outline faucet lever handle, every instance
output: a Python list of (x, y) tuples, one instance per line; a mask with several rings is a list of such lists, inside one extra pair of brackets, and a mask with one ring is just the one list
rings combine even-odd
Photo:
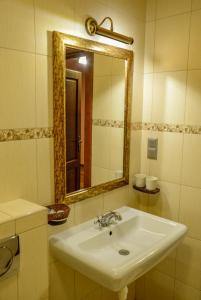
[(94, 224), (100, 223), (100, 217), (99, 216), (95, 217), (98, 219), (94, 220)]
[(101, 220), (102, 216), (97, 216), (96, 218), (98, 219), (94, 220), (94, 224), (99, 224), (99, 227), (101, 227)]
[(102, 230), (102, 224), (101, 219), (102, 221), (102, 216), (97, 216), (97, 218), (98, 219), (94, 220), (94, 224), (98, 224), (100, 230), (101, 228)]

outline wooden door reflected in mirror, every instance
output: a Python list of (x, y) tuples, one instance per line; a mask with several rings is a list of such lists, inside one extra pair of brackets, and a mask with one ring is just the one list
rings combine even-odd
[(66, 95), (65, 99), (66, 103), (66, 193), (74, 192), (80, 189), (86, 188), (91, 186), (91, 163), (92, 141), (92, 122), (93, 88), (93, 53), (88, 53), (72, 49), (66, 48), (66, 86), (65, 84)]

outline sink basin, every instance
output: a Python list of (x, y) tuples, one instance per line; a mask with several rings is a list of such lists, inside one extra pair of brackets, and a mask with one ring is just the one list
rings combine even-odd
[(140, 211), (129, 207), (123, 207), (115, 211), (121, 214), (122, 220), (115, 224), (105, 228), (100, 229), (98, 225), (94, 225), (94, 219), (59, 233), (50, 236), (50, 246), (53, 254), (57, 259), (91, 279), (109, 289), (117, 292), (144, 274), (166, 257), (173, 248), (175, 248), (187, 232), (187, 227), (184, 225)]

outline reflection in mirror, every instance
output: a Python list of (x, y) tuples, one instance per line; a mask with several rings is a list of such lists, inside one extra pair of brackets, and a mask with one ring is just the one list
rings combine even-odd
[(66, 117), (65, 123), (66, 129), (66, 193), (72, 192), (104, 183), (123, 177), (123, 161), (124, 139), (124, 121), (125, 99), (125, 61), (122, 59), (91, 52), (66, 47), (66, 62), (65, 81), (66, 93), (65, 97)]

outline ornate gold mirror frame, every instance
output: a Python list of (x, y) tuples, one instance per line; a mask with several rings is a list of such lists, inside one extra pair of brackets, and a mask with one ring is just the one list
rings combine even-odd
[[(55, 202), (64, 202), (68, 204), (80, 201), (87, 198), (93, 197), (97, 195), (120, 187), (128, 184), (129, 180), (129, 159), (130, 137), (130, 119), (131, 109), (132, 87), (133, 57), (133, 52), (128, 50), (81, 38), (57, 32), (53, 32), (53, 85), (54, 93), (53, 91), (54, 101), (54, 164), (55, 192)], [(123, 166), (123, 178), (113, 180), (108, 182), (67, 194), (65, 192), (65, 184), (66, 176), (65, 172), (66, 152), (65, 139), (66, 135), (65, 130), (65, 49), (66, 47), (79, 49), (91, 52), (119, 58), (125, 60), (126, 67), (125, 86), (124, 126), (124, 143)]]

